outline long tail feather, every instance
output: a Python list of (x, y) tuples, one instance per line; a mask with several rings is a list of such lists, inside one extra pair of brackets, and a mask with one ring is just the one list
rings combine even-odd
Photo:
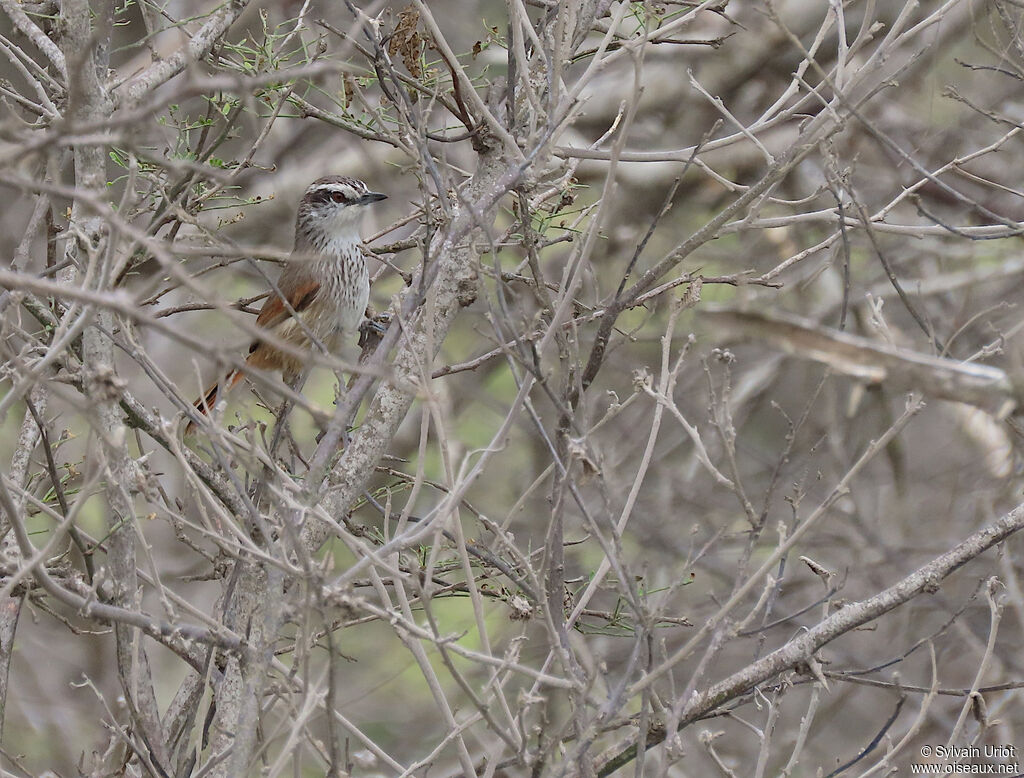
[[(193, 405), (200, 414), (205, 415), (215, 406), (221, 389), (221, 382), (215, 382), (205, 394), (195, 400)], [(234, 370), (226, 377), (224, 382), (229, 390), (238, 384), (245, 375), (239, 370)], [(190, 421), (186, 427), (185, 434), (187, 435), (194, 431), (195, 426), (195, 422)]]

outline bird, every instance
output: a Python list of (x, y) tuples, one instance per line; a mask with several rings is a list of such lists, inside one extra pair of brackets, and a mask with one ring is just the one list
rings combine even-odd
[[(298, 205), (293, 249), (276, 284), (265, 300), (255, 324), (295, 348), (307, 350), (312, 346), (310, 335), (331, 353), (337, 353), (347, 337), (356, 333), (363, 319), (369, 299), (369, 274), (361, 247), (360, 224), (368, 206), (388, 198), (385, 194), (373, 191), (362, 181), (342, 175), (329, 175), (318, 179), (307, 187)], [(257, 338), (250, 346), (245, 365), (257, 369), (281, 372), (286, 383), (293, 384), (303, 372), (307, 360), (293, 351), (287, 353), (264, 339)], [(195, 410), (205, 415), (216, 403), (221, 392), (230, 390), (242, 380), (244, 372), (235, 368), (194, 402)], [(194, 420), (186, 426), (186, 435), (194, 429)]]

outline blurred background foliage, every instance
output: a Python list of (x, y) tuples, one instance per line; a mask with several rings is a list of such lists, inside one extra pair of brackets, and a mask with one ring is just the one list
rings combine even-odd
[[(675, 349), (694, 334), (672, 398), (686, 419), (699, 427), (712, 460), (727, 473), (729, 445), (709, 421), (717, 414), (735, 425), (735, 470), (762, 522), (747, 568), (766, 558), (905, 408), (905, 392), (857, 381), (759, 342), (737, 342), (703, 313), (707, 305), (767, 315), (795, 314), (828, 328), (846, 331), (919, 352), (965, 360), (988, 346), (982, 361), (1013, 372), (1020, 368), (1021, 239), (971, 240), (966, 227), (1023, 220), (1019, 8), (1013, 3), (960, 0), (864, 111), (799, 164), (750, 218), (744, 213), (689, 257), (680, 271), (710, 279), (675, 328)], [(427, 169), (395, 141), (404, 130), (367, 59), (334, 32), (352, 24), (345, 2), (251, 3), (207, 62), (193, 65), (209, 82), (119, 129), (107, 163), (110, 202), (118, 203), (129, 185), (139, 195), (123, 219), (167, 244), (210, 301), (246, 301), (266, 286), (261, 273), (291, 248), (295, 202), (309, 182), (327, 171), (359, 177), (390, 197), (365, 230), (375, 263), (372, 305), (387, 310), (421, 260), (437, 196)], [(805, 552), (835, 573), (833, 596), (793, 555), (779, 569), (770, 607), (699, 676), (719, 678), (763, 654), (839, 604), (871, 595), (1021, 500), (1018, 441), (1011, 427), (960, 404), (935, 400), (865, 469), (807, 541)], [(600, 73), (583, 91), (584, 110), (557, 140), (558, 149), (586, 149), (608, 133), (640, 84), (626, 151), (685, 150), (754, 123), (787, 89), (804, 55), (773, 19), (776, 14), (805, 48), (812, 46), (829, 4), (814, 0), (730, 1), (701, 14), (679, 39), (649, 47), (638, 70), (626, 57)], [(649, 228), (633, 279), (710, 220), (795, 140), (800, 117), (763, 129), (757, 140), (701, 152), (699, 162), (555, 159), (550, 179), (560, 192), (529, 217), (542, 277), (555, 286), (593, 218), (604, 220), (586, 258), (567, 346), (585, 363), (595, 332), (586, 315), (606, 305)], [(637, 589), (659, 614), (651, 650), (661, 660), (730, 595), (752, 528), (735, 495), (709, 478), (684, 430), (667, 414), (620, 550)], [(90, 755), (106, 748), (120, 693), (107, 630), (69, 638), (67, 627), (93, 628), (30, 599), (13, 659), (2, 747), (30, 774), (90, 774)], [(998, 572), (1014, 600), (1014, 617), (997, 638), (987, 683), (1019, 681), (1022, 602), (1016, 556), (1008, 552), (962, 571), (940, 590), (827, 648), (828, 671), (887, 667), (866, 677), (928, 687), (932, 670), (925, 641), (934, 647), (943, 688), (969, 687), (987, 639), (989, 614), (979, 582)], [(645, 449), (656, 404), (641, 388), (659, 374), (670, 303), (689, 288), (684, 283), (621, 315), (601, 374), (575, 411), (587, 442), (573, 465), (579, 493), (598, 515), (618, 518)], [(416, 474), (440, 485), (492, 443), (518, 390), (516, 363), (499, 352), (475, 366), (436, 378), (408, 416), (372, 484), (375, 498), (401, 512)], [(437, 748), (446, 731), (423, 676), (387, 622), (342, 612), (333, 617), (349, 624), (307, 662), (336, 651), (335, 704), (393, 757), (408, 764)], [(443, 373), (544, 326), (513, 197), (503, 203), (480, 256), (480, 292), (449, 332), (433, 369)], [(524, 415), (466, 493), (462, 528), (468, 537), (494, 540), (481, 516), (507, 529), (525, 558), (539, 559), (552, 509), (550, 443)], [(208, 350), (201, 354), (153, 327), (133, 334), (187, 402), (248, 338), (234, 323), (253, 311), (177, 310), (202, 301), (142, 253), (121, 284), (169, 327), (198, 337)], [(214, 548), (186, 525), (167, 520), (168, 505), (202, 525), (195, 494), (169, 456), (133, 434), (126, 443), (135, 458), (146, 454), (165, 494), (137, 507), (146, 565), (187, 602), (210, 612), (221, 589), (209, 576)], [(825, 774), (868, 744), (898, 702), (899, 690), (834, 681), (818, 714), (797, 775)], [(430, 7), (469, 78), (490, 105), (497, 105), (507, 73), (507, 8), (501, 1), (431, 0)], [(761, 720), (760, 701), (784, 694), (775, 686), (685, 733), (673, 756), (656, 757), (671, 775), (716, 775), (715, 753), (738, 775), (752, 775), (760, 743), (741, 719)], [(379, 24), (392, 33), (392, 57), (435, 134), (457, 136), (461, 129), (431, 101), (451, 98), (451, 75), (416, 15), (401, 3), (387, 3)], [(153, 5), (117, 4), (111, 69), (125, 77), (182, 43), (175, 27), (210, 13), (209, 4), (182, 0)], [(599, 698), (630, 664), (637, 626), (610, 584), (592, 600), (573, 637)], [(91, 453), (88, 420), (70, 388), (55, 381), (50, 412), (63, 488), (70, 497), (88, 481)], [(509, 581), (496, 580), (485, 623), (491, 646), (515, 646), (519, 662), (539, 669), (550, 649), (540, 623), (511, 619)], [(569, 608), (605, 555), (571, 501), (566, 504), (566, 603)], [(810, 693), (809, 677), (794, 673), (778, 719), (770, 772), (784, 767)], [(455, 585), (432, 609), (439, 631), (481, 650), (472, 604)], [(987, 696), (992, 742), (1013, 743), (1022, 725), (1019, 691), (1008, 689)], [(0, 253), (14, 257), (34, 203), (5, 181)], [(117, 370), (137, 397), (169, 419), (181, 409), (123, 352)], [(247, 391), (238, 391), (223, 420), (240, 434), (261, 437), (274, 416)], [(845, 2), (846, 38), (853, 39), (868, 12), (881, 24), (877, 36), (905, 9), (899, 0)], [(477, 163), (470, 141), (431, 144), (448, 183), (458, 183)], [(31, 114), (12, 100), (21, 74), (6, 62), (4, 144), (19, 143)], [(941, 743), (963, 701), (946, 695), (933, 702), (917, 739)], [(185, 673), (172, 653), (152, 654), (160, 703), (170, 701)], [(451, 547), (407, 551), (451, 582), (462, 581), (461, 563)], [(320, 426), (299, 408), (292, 415), (290, 460), (297, 468)], [(338, 389), (333, 371), (318, 369), (303, 390), (310, 403), (330, 414)], [(631, 2), (634, 24), (653, 29), (692, 5)], [(852, 218), (893, 205), (883, 221), (906, 229), (837, 229), (836, 198)], [(351, 61), (352, 73), (274, 80), (279, 68)], [(553, 693), (543, 721), (525, 714), (526, 735), (538, 742), (571, 703)], [(86, 504), (77, 523), (95, 539), (106, 533), (106, 503), (99, 494)], [(932, 330), (923, 332), (895, 293), (877, 254), (882, 253)], [(40, 171), (35, 157), (13, 172), (73, 184), (54, 152)], [(539, 370), (554, 382), (579, 380), (554, 349), (539, 355)], [(60, 24), (57, 4), (23, 2), (20, 6), (46, 31)], [(447, 446), (420, 446), (424, 413), (443, 419)], [(0, 449), (9, 461), (23, 416), (22, 408), (3, 419)], [(364, 502), (351, 516), (372, 537), (385, 537), (378, 513)], [(54, 261), (44, 233), (31, 244), (27, 269), (40, 271)], [(548, 431), (557, 424), (558, 408), (540, 391), (531, 406)], [(568, 68), (570, 82), (587, 68), (601, 35), (594, 33)], [(820, 44), (816, 61), (828, 71), (841, 48), (833, 28)], [(902, 158), (896, 147), (978, 205), (954, 198)], [(467, 701), (433, 650), (429, 658), (460, 709)], [(264, 722), (273, 750), (289, 735), (283, 712)], [(322, 550), (334, 571), (356, 561), (339, 542)], [(350, 759), (356, 774), (391, 774), (365, 752)], [(488, 683), (488, 669), (455, 656), (454, 661), (480, 689)], [(67, 229), (67, 200), (56, 196), (50, 238)], [(436, 503), (440, 490), (426, 486), (409, 509), (416, 515)], [(231, 86), (233, 73), (262, 79), (262, 87), (241, 93)], [(441, 749), (431, 776), (457, 769), (451, 749)], [(29, 485), (50, 506), (57, 501), (47, 478)], [(45, 539), (53, 522), (36, 512), (28, 526)], [(323, 775), (323, 766), (308, 758), (294, 775)], [(725, 733), (711, 749), (700, 738), (704, 728)], [(928, 0), (911, 13), (922, 19), (940, 6)], [(527, 696), (530, 683), (516, 678), (506, 689)], [(910, 727), (917, 704), (901, 712), (898, 726)], [(565, 187), (559, 179), (569, 161), (580, 163)], [(660, 690), (668, 706), (685, 683)], [(801, 89), (823, 83), (808, 67)], [(19, 40), (5, 18), (0, 34)], [(725, 116), (696, 84), (728, 109)]]

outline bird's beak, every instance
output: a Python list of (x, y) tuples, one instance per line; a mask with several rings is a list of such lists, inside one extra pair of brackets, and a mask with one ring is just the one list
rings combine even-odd
[(356, 201), (360, 204), (368, 204), (386, 199), (387, 199), (387, 195), (381, 193), (371, 192), (364, 195)]

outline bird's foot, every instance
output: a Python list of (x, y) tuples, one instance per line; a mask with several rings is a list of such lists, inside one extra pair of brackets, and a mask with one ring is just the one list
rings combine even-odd
[[(392, 317), (389, 312), (377, 313), (363, 320), (359, 327), (359, 339), (358, 344), (361, 350), (359, 360), (362, 364), (375, 351), (392, 321)], [(371, 313), (368, 309), (367, 313)]]
[(374, 337), (379, 340), (386, 332), (393, 318), (390, 312), (373, 313), (368, 308), (367, 312), (368, 316), (361, 323), (359, 327), (360, 338), (359, 343), (360, 346), (364, 345), (364, 341), (370, 338)]

